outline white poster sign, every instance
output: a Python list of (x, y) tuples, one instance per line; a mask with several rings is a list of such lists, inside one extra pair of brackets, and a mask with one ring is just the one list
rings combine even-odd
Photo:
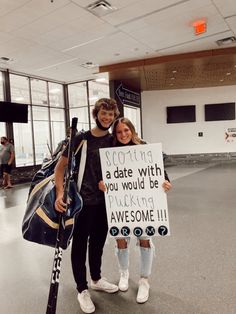
[(169, 222), (168, 215), (167, 198), (162, 185), (164, 181), (164, 174), (162, 146), (159, 142), (155, 144), (151, 144), (127, 146), (110, 148), (104, 148), (100, 149), (100, 154), (103, 178), (106, 188), (105, 197), (108, 221), (110, 235), (115, 237), (130, 236), (154, 236), (152, 235), (162, 236), (169, 235)]
[(235, 141), (236, 135), (236, 128), (228, 128), (225, 133), (225, 138), (226, 142), (231, 143)]

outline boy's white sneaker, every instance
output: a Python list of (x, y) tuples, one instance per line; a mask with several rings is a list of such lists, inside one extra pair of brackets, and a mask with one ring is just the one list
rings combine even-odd
[(149, 296), (149, 290), (150, 286), (147, 279), (143, 278), (142, 277), (139, 281), (139, 285), (136, 301), (139, 303), (144, 303), (148, 300)]
[(102, 291), (109, 293), (113, 293), (118, 291), (118, 286), (107, 281), (107, 279), (103, 277), (104, 278), (100, 278), (96, 283), (92, 280), (91, 281), (91, 288), (95, 290)]
[(77, 296), (80, 306), (81, 310), (85, 313), (91, 313), (95, 312), (95, 306), (91, 299), (91, 297), (89, 292), (86, 288), (86, 290), (84, 290), (80, 293), (78, 293), (78, 298)]
[(119, 290), (124, 292), (128, 290), (129, 284), (128, 285), (129, 276), (129, 272), (127, 269), (126, 271), (122, 271), (120, 272), (120, 276), (119, 285), (118, 283)]

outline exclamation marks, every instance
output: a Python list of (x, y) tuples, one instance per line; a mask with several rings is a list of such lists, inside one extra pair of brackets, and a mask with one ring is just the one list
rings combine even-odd
[(167, 221), (167, 211), (165, 210), (157, 210), (158, 221)]
[(163, 211), (161, 210), (160, 209), (161, 221), (163, 221)]
[(166, 222), (167, 220), (167, 213), (165, 209), (164, 211), (164, 218)]

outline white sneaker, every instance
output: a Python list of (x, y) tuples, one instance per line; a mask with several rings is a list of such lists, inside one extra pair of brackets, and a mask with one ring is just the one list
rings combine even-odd
[(149, 296), (149, 290), (150, 286), (147, 279), (143, 278), (142, 277), (139, 281), (139, 285), (138, 292), (136, 300), (139, 303), (144, 303), (148, 300)]
[(120, 276), (119, 285), (118, 283), (119, 290), (124, 292), (128, 290), (129, 284), (128, 285), (129, 276), (129, 272), (127, 269), (126, 271), (122, 271), (120, 272)]
[(118, 286), (114, 284), (108, 282), (106, 278), (102, 277), (104, 278), (99, 279), (95, 284), (95, 282), (91, 280), (91, 288), (95, 290), (104, 291), (108, 293), (113, 293), (118, 291)]
[(81, 310), (85, 313), (91, 313), (95, 312), (95, 307), (93, 302), (92, 302), (90, 294), (88, 290), (84, 290), (80, 293), (78, 293), (78, 298), (77, 296), (80, 306)]

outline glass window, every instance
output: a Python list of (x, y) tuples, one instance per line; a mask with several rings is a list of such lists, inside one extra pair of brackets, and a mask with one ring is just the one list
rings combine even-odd
[(69, 105), (69, 109), (70, 121), (73, 117), (77, 117), (78, 119), (77, 129), (80, 130), (82, 129), (87, 130), (89, 129), (88, 108), (87, 91), (86, 82), (81, 82), (83, 83), (79, 83), (68, 85)]
[(78, 108), (71, 108), (70, 111), (70, 119), (74, 118), (72, 117), (77, 117), (78, 119), (78, 120), (77, 128), (79, 131), (83, 129), (84, 130), (89, 130), (88, 112), (88, 106), (84, 107)]
[(63, 109), (51, 108), (50, 107), (51, 124), (52, 142), (52, 151), (56, 151), (55, 150), (57, 146), (60, 141), (65, 139), (65, 114)]
[(10, 80), (11, 96), (11, 100), (12, 102), (23, 103), (30, 103), (29, 90), (29, 78), (27, 77), (16, 75), (10, 74)]
[(1, 71), (0, 74), (0, 100), (3, 101), (4, 100), (3, 87), (3, 76)]
[(90, 120), (91, 124), (90, 122), (91, 126), (90, 127), (92, 128), (96, 126), (96, 124), (93, 117), (92, 113), (93, 107), (94, 109), (94, 104), (89, 107), (90, 109)]
[(4, 122), (0, 122), (0, 137), (5, 136), (6, 136), (6, 132), (5, 123)]
[(86, 82), (84, 82), (80, 83), (72, 84), (68, 85), (69, 106), (70, 108), (81, 107), (87, 106), (88, 103), (87, 98), (87, 93)]
[(141, 123), (140, 112), (140, 108), (132, 107), (124, 105), (124, 117), (125, 117), (131, 120), (131, 121), (134, 125), (137, 132), (140, 137), (142, 137), (141, 130)]
[(50, 145), (49, 132), (49, 123), (48, 112), (48, 108), (33, 106), (33, 118), (34, 134), (35, 148), (35, 152), (36, 164), (41, 164), (45, 158), (46, 158), (50, 157), (50, 153), (49, 149)]
[(48, 106), (47, 89), (47, 84), (45, 81), (37, 79), (32, 79), (31, 77), (31, 88), (32, 100), (32, 104), (35, 105)]
[(110, 96), (109, 89), (109, 85), (108, 81), (104, 79), (105, 80), (98, 81), (100, 80), (93, 80), (88, 82), (89, 90), (89, 100), (91, 103), (95, 103), (98, 99), (105, 97), (105, 98), (109, 98)]
[(109, 84), (107, 80), (105, 79), (101, 79), (100, 81), (96, 81), (96, 80), (88, 82), (89, 90), (89, 96), (90, 112), (91, 128), (95, 126), (95, 123), (92, 114), (92, 110), (96, 101), (101, 98), (108, 98), (110, 97), (109, 88)]
[(50, 107), (57, 107), (64, 108), (63, 90), (63, 86), (60, 84), (53, 83), (49, 82), (49, 97)]
[[(28, 119), (28, 123), (15, 123), (13, 124), (14, 136), (15, 141), (14, 142), (15, 154), (15, 158), (16, 166), (26, 166), (33, 165), (33, 152), (32, 137), (31, 120), (32, 119)], [(30, 114), (29, 117), (30, 118)]]

